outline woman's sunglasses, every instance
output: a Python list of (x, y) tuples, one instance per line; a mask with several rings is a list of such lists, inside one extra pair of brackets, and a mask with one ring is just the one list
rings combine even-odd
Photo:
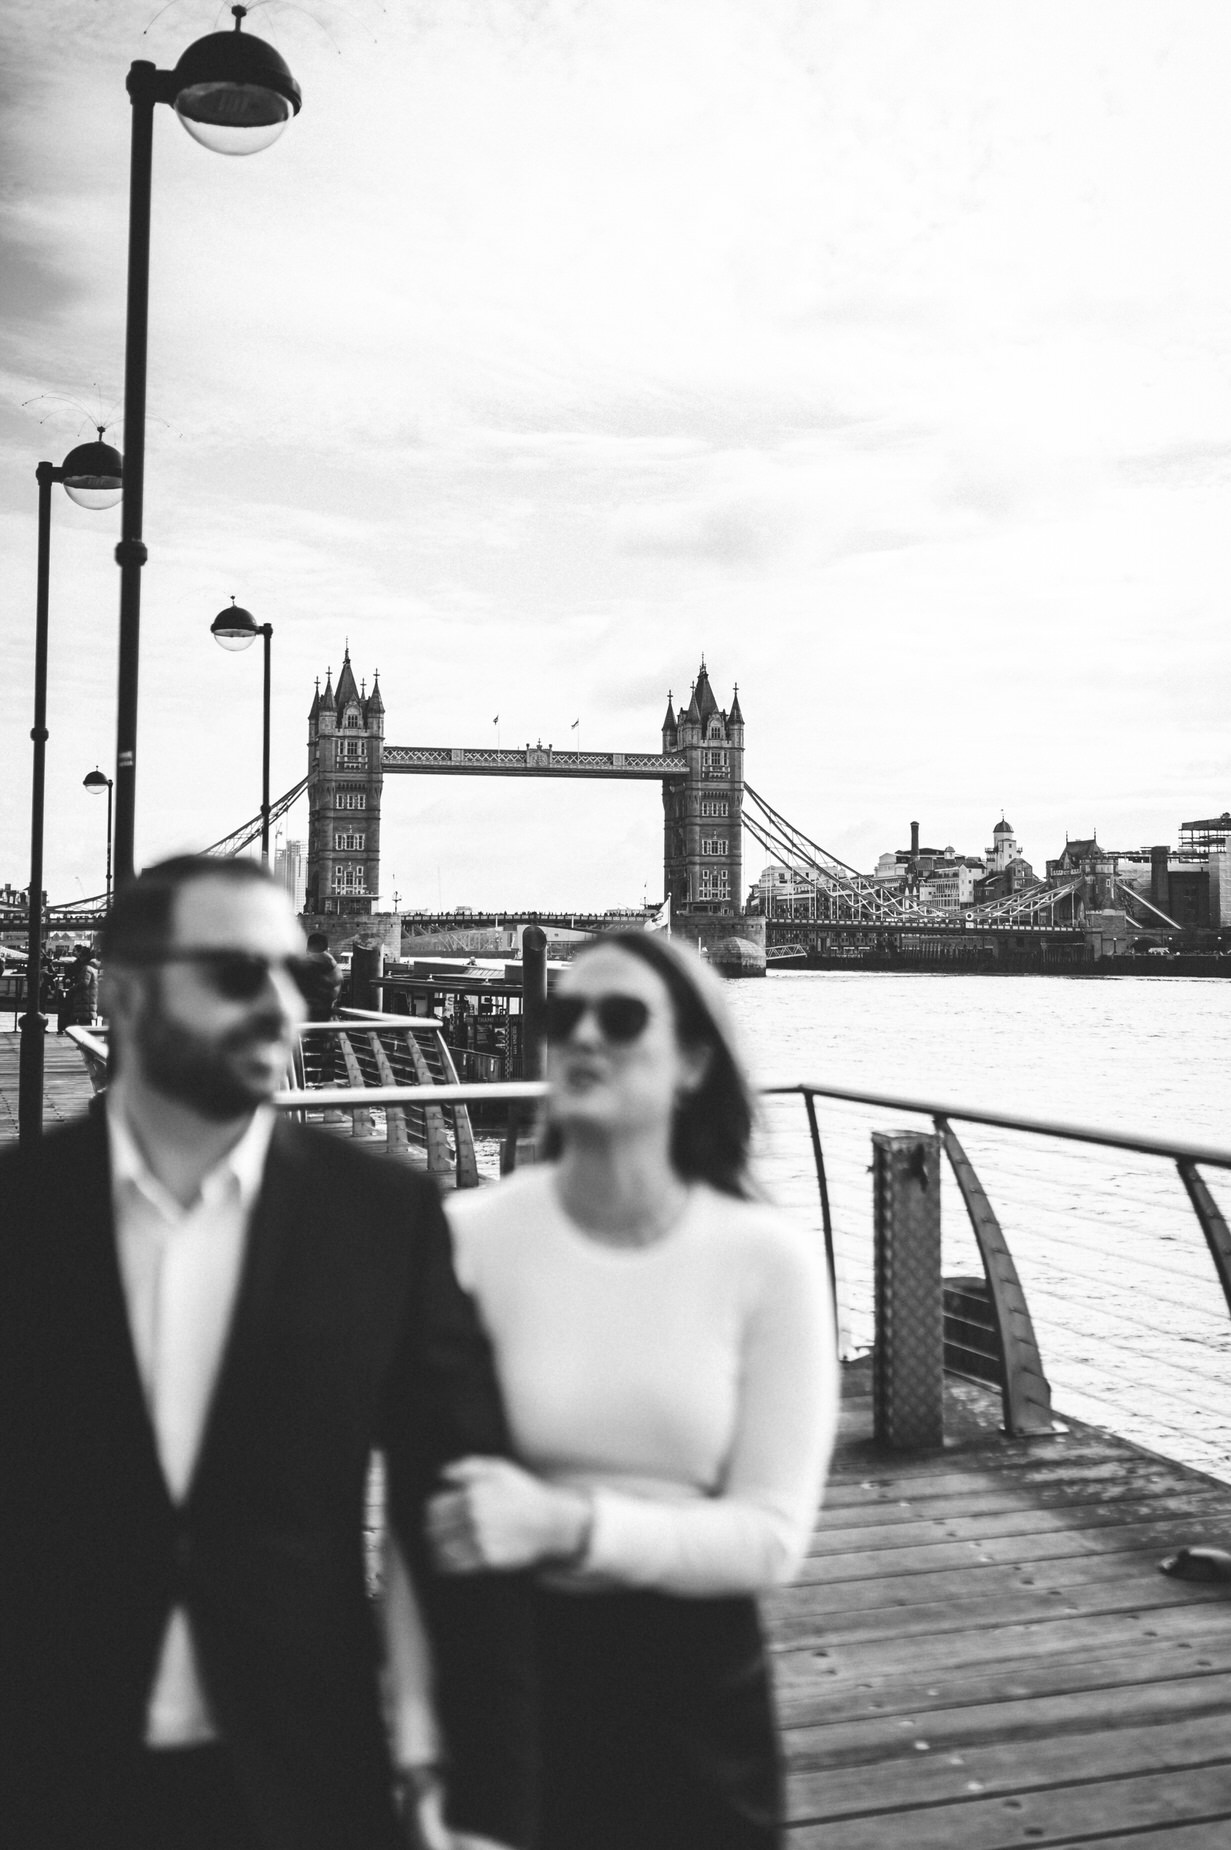
[(144, 951), (130, 961), (145, 965), (187, 962), (197, 966), (203, 979), (221, 999), (238, 1002), (252, 1001), (263, 991), (273, 970), (285, 971), (305, 997), (310, 993), (314, 972), (313, 960), (305, 954), (272, 959), (261, 954), (217, 948), (170, 948)]
[(545, 1031), (548, 1042), (558, 1044), (566, 1041), (586, 1014), (592, 1012), (603, 1037), (612, 1045), (627, 1045), (636, 1040), (646, 1027), (650, 1014), (649, 1006), (640, 997), (611, 993), (594, 997), (548, 994), (545, 1007)]

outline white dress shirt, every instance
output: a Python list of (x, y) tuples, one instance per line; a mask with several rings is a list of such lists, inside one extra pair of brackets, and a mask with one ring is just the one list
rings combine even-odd
[[(128, 1122), (122, 1077), (109, 1088), (107, 1116), (118, 1258), (135, 1352), (167, 1487), (174, 1502), (181, 1503), (189, 1488), (228, 1334), (243, 1260), (248, 1224), (259, 1189), (273, 1123), (273, 1112), (260, 1109), (239, 1141), (205, 1177), (195, 1200), (183, 1208), (149, 1169)], [(147, 1714), (146, 1744), (153, 1747), (186, 1747), (216, 1738), (216, 1730), (198, 1667), (188, 1614), (179, 1606), (169, 1616)]]

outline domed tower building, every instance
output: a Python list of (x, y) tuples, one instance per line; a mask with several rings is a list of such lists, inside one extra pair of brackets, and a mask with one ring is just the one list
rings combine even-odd
[(688, 704), (677, 717), (670, 694), (662, 730), (663, 752), (686, 756), (689, 776), (682, 782), (663, 782), (665, 888), (674, 912), (733, 913), (743, 909), (742, 814), (744, 779), (744, 722), (736, 687), (729, 712), (718, 707), (703, 658)]
[(988, 873), (1002, 873), (1018, 855), (1018, 847), (1016, 843), (1012, 826), (1008, 824), (1003, 814), (993, 830), (993, 845), (985, 851), (985, 868)]
[(383, 771), (384, 707), (376, 675), (370, 695), (356, 683), (347, 648), (336, 691), (329, 671), (323, 694), (318, 687), (309, 714), (309, 827), (305, 911), (310, 914), (370, 914), (375, 908), (380, 886), (380, 817)]

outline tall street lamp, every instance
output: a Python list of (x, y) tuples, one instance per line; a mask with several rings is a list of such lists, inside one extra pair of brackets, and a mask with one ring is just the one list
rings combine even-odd
[(107, 793), (106, 879), (106, 907), (110, 909), (112, 893), (112, 815), (113, 781), (97, 768), (83, 779), (83, 787), (94, 795), (100, 794), (105, 787)]
[(271, 145), (301, 106), (301, 91), (281, 56), (268, 44), (240, 30), (248, 7), (232, 6), (235, 31), (211, 34), (190, 45), (172, 71), (159, 71), (150, 61), (134, 61), (126, 82), (132, 105), (132, 125), (124, 419), (129, 462), (125, 472), (121, 539), (115, 554), (121, 570), (115, 794), (115, 865), (118, 884), (133, 876), (134, 857), (141, 569), (149, 555), (142, 539), (153, 114), (158, 102), (171, 105), (190, 136), (215, 152), (236, 155), (255, 152)]
[(97, 441), (75, 446), (59, 467), (41, 460), (35, 469), (39, 492), (37, 560), (35, 666), (31, 832), (26, 989), (26, 1011), (20, 1021), (19, 1084), (19, 1143), (26, 1148), (38, 1141), (42, 1131), (45, 1020), (41, 1012), (43, 933), (43, 870), (46, 744), (49, 736), (46, 724), (51, 488), (59, 481), (73, 500), (84, 507), (99, 510), (114, 506), (122, 494), (123, 466), (119, 452), (104, 442), (100, 427)]
[(264, 640), (262, 781), (261, 823), (261, 848), (262, 866), (269, 868), (271, 642), (273, 632), (270, 624), (257, 625), (251, 613), (236, 604), (232, 596), (232, 606), (218, 614), (211, 624), (211, 633), (220, 646), (229, 651), (237, 652), (247, 649), (259, 634)]

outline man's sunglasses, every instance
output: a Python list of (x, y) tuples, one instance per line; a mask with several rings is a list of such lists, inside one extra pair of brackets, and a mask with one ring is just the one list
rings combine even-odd
[(627, 1045), (636, 1040), (646, 1027), (650, 1013), (648, 1005), (641, 998), (616, 992), (595, 997), (548, 994), (545, 1007), (545, 1033), (548, 1041), (557, 1044), (566, 1041), (586, 1014), (592, 1012), (602, 1035), (612, 1045)]
[(221, 999), (238, 1002), (254, 1000), (264, 989), (273, 971), (280, 970), (289, 976), (303, 995), (308, 996), (315, 969), (312, 959), (306, 954), (269, 958), (262, 954), (217, 948), (170, 947), (142, 952), (131, 960), (143, 965), (160, 965), (185, 962), (196, 965), (204, 979)]

